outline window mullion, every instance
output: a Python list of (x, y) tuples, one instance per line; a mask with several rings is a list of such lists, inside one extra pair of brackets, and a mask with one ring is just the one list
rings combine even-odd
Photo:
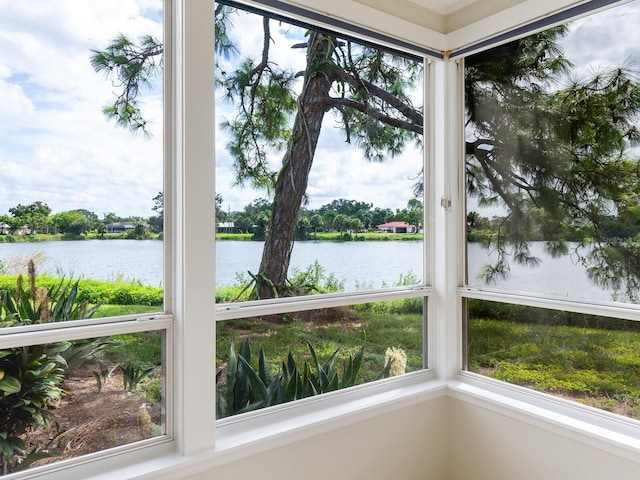
[(176, 356), (174, 389), (176, 409), (176, 441), (181, 453), (188, 454), (213, 447), (215, 418), (215, 386), (211, 379), (215, 377), (214, 266), (214, 146), (212, 139), (214, 128), (214, 2), (189, 0), (176, 2), (173, 10), (174, 38), (172, 81), (175, 141), (173, 146), (175, 159), (172, 171), (172, 248), (176, 281), (172, 299), (176, 320), (175, 336)]

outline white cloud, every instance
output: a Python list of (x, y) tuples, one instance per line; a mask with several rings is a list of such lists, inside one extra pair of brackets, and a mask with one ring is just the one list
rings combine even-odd
[(24, 89), (19, 85), (9, 83), (4, 79), (0, 72), (0, 97), (2, 100), (2, 109), (0, 109), (0, 122), (12, 122), (14, 118), (18, 117), (29, 116), (34, 112), (35, 108), (33, 104), (25, 94)]
[[(150, 119), (156, 137), (150, 141), (113, 126), (101, 113), (103, 106), (113, 100), (114, 88), (110, 81), (93, 71), (90, 65), (91, 50), (103, 48), (120, 32), (135, 37), (150, 33), (161, 38), (162, 24), (157, 12), (158, 2), (125, 0), (94, 0), (88, 3), (69, 0), (51, 0), (44, 2), (29, 0), (18, 2), (0, 0), (0, 96), (4, 103), (0, 119), (0, 160), (3, 166), (3, 174), (0, 178), (0, 214), (7, 212), (10, 207), (39, 200), (45, 201), (55, 212), (84, 207), (99, 214), (112, 211), (120, 215), (151, 216), (152, 199), (162, 187), (162, 104), (157, 91), (145, 99), (145, 114)], [(155, 22), (141, 15), (142, 9), (155, 9)]]
[(566, 55), (574, 65), (575, 77), (580, 78), (587, 78), (606, 69), (619, 67), (623, 65), (640, 68), (640, 30), (638, 26), (640, 22), (640, 5), (637, 1), (612, 8), (575, 21), (570, 24), (570, 33), (562, 43), (563, 48)]
[[(145, 97), (145, 111), (155, 136), (151, 141), (114, 127), (101, 113), (102, 107), (113, 98), (114, 89), (109, 80), (93, 71), (89, 62), (91, 50), (102, 48), (120, 32), (135, 37), (147, 33), (162, 38), (162, 0), (19, 0), (0, 0), (0, 97), (3, 103), (0, 112), (0, 160), (4, 169), (0, 181), (0, 215), (19, 203), (45, 201), (56, 211), (85, 207), (99, 214), (111, 211), (121, 215), (151, 215), (152, 197), (162, 188), (162, 100), (157, 90)], [(368, 202), (383, 208), (402, 208), (411, 197), (412, 177), (418, 173), (421, 153), (410, 149), (398, 158), (379, 164), (366, 162), (356, 147), (347, 144), (328, 118), (310, 175), (309, 193), (310, 207), (316, 208), (336, 198), (345, 198)], [(630, 63), (640, 69), (640, 2), (632, 3), (573, 22), (571, 35), (564, 41), (564, 48), (581, 76), (606, 67)], [(272, 20), (271, 25), (271, 60), (281, 67), (287, 65), (294, 71), (304, 68), (305, 49), (291, 49), (293, 44), (305, 41), (301, 30)], [(234, 179), (229, 156), (224, 149), (225, 135), (217, 131), (217, 184), (227, 206), (236, 211), (266, 193), (231, 187)], [(257, 59), (262, 39), (261, 20), (256, 16), (243, 15), (236, 17), (232, 37), (242, 52), (252, 51)], [(230, 107), (217, 102), (218, 114), (230, 113)], [(281, 155), (273, 155), (273, 166), (280, 165)]]

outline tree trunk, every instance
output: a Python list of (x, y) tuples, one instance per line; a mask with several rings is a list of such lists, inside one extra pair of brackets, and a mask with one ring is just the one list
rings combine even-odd
[(333, 38), (314, 32), (310, 35), (307, 50), (307, 63), (304, 79), (304, 86), (298, 100), (298, 111), (295, 118), (293, 129), (276, 183), (271, 219), (267, 232), (254, 295), (262, 299), (286, 295), (286, 282), (298, 214), (307, 188), (309, 174), (313, 161), (323, 119), (327, 109), (327, 99), (334, 79), (330, 69), (324, 68), (330, 60), (334, 42)]

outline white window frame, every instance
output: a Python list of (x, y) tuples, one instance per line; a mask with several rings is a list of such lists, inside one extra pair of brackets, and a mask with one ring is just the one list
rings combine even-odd
[[(455, 372), (448, 377), (447, 394), (453, 398), (459, 399), (559, 434), (592, 444), (603, 450), (636, 462), (640, 462), (640, 421), (551, 395), (470, 372), (465, 369), (466, 334), (463, 330), (463, 305), (466, 298), (503, 302), (519, 305), (597, 315), (640, 322), (640, 306), (616, 302), (564, 299), (556, 296), (526, 292), (517, 292), (488, 287), (466, 286), (465, 262), (466, 254), (466, 222), (464, 98), (464, 56), (473, 54), (496, 45), (493, 41), (485, 41), (482, 48), (466, 47), (460, 52), (465, 54), (454, 60), (458, 67), (457, 73), (450, 72), (456, 79), (457, 94), (452, 97), (450, 110), (459, 118), (452, 130), (455, 139), (449, 142), (450, 154), (457, 159), (454, 183), (458, 193), (456, 237), (456, 258), (449, 257), (448, 274), (457, 279), (457, 286), (449, 285), (457, 311), (455, 317), (448, 317), (449, 329), (456, 332), (456, 348), (451, 351), (446, 360)], [(536, 28), (523, 27), (515, 31), (518, 35), (500, 34), (498, 44), (519, 37), (528, 35), (627, 2), (612, 0), (598, 0), (575, 7), (575, 15), (560, 14), (538, 22)], [(451, 324), (454, 318), (455, 326)]]
[[(215, 306), (214, 207), (214, 133), (214, 97), (213, 78), (214, 6), (212, 0), (165, 0), (165, 217), (165, 310), (168, 315), (157, 320), (173, 334), (172, 360), (167, 362), (170, 372), (167, 402), (172, 407), (173, 439), (150, 445), (143, 442), (97, 455), (89, 455), (5, 478), (10, 479), (44, 473), (51, 479), (84, 478), (177, 478), (201, 471), (383, 413), (447, 395), (595, 445), (619, 455), (640, 459), (639, 424), (611, 417), (582, 406), (462, 371), (462, 296), (481, 295), (463, 287), (464, 215), (464, 122), (462, 92), (462, 61), (425, 59), (425, 104), (431, 107), (425, 114), (425, 155), (433, 160), (426, 165), (430, 194), (425, 199), (425, 229), (432, 236), (425, 243), (425, 261), (433, 260), (426, 272), (433, 288), (428, 294), (428, 348), (430, 369), (227, 419), (215, 423), (215, 322), (230, 314)], [(121, 324), (123, 331), (136, 325), (148, 330), (148, 324), (131, 318)], [(548, 305), (547, 299), (536, 300), (536, 305)]]
[[(288, 442), (368, 417), (376, 413), (393, 410), (444, 394), (444, 383), (437, 381), (433, 370), (429, 369), (275, 407), (215, 422), (215, 322), (238, 314), (215, 304), (215, 236), (214, 149), (214, 22), (214, 3), (210, 0), (165, 0), (165, 77), (165, 125), (164, 129), (165, 155), (165, 313), (143, 317), (119, 318), (117, 322), (100, 324), (97, 330), (86, 330), (80, 326), (64, 329), (66, 339), (102, 332), (122, 333), (162, 329), (169, 332), (167, 374), (168, 435), (16, 474), (15, 479), (44, 473), (51, 479), (89, 476), (99, 478), (102, 471), (105, 478), (147, 476), (173, 478), (236, 458), (242, 446), (242, 457), (261, 451), (277, 442)], [(331, 295), (305, 299), (294, 306), (296, 310), (411, 297), (431, 298), (432, 288), (416, 287)], [(288, 312), (290, 299), (258, 303), (247, 302), (242, 309), (257, 315), (273, 310)], [(434, 94), (432, 60), (425, 58), (425, 104), (429, 105)], [(434, 277), (429, 268), (432, 242), (425, 237), (424, 269), (427, 281)], [(433, 194), (425, 200), (425, 225), (434, 225)], [(433, 364), (435, 339), (428, 333), (428, 364)], [(29, 334), (26, 341), (55, 338), (53, 334)], [(426, 177), (434, 192), (433, 166), (427, 163)], [(427, 315), (430, 333), (433, 316), (433, 301), (428, 301)], [(425, 124), (433, 124), (434, 113), (430, 110), (425, 116)], [(430, 131), (425, 127), (425, 143), (430, 144)], [(434, 154), (430, 146), (423, 156)]]
[[(355, 414), (365, 405), (384, 405), (388, 403), (390, 392), (406, 389), (405, 395), (414, 398), (415, 392), (439, 391), (443, 384), (434, 382), (435, 374), (433, 369), (435, 340), (431, 334), (432, 329), (433, 307), (432, 286), (414, 286), (383, 289), (243, 302), (216, 305), (215, 322), (248, 317), (342, 306), (397, 299), (423, 297), (427, 303), (424, 313), (426, 320), (423, 326), (423, 363), (426, 368), (399, 378), (382, 380), (323, 395), (222, 419), (217, 421), (216, 450), (220, 452), (242, 446), (245, 450), (249, 444), (255, 444), (288, 431), (295, 431), (330, 421), (336, 421), (343, 425), (347, 414), (353, 419), (357, 418)], [(436, 152), (432, 146), (434, 118), (432, 103), (435, 94), (434, 85), (435, 72), (432, 58), (423, 56), (425, 105), (430, 107), (425, 113), (424, 142), (423, 164), (425, 171), (425, 225), (433, 226), (435, 184), (433, 162), (428, 160)], [(339, 24), (332, 22), (327, 25), (320, 24), (317, 18), (310, 19), (290, 13), (277, 10), (272, 6), (282, 2), (261, 0), (256, 2), (244, 1), (238, 3), (254, 6), (263, 11), (280, 14), (285, 17), (311, 24), (355, 37), (362, 33), (340, 28)], [(433, 228), (425, 228), (423, 267), (425, 284), (429, 285), (432, 279)], [(386, 45), (383, 39), (369, 39), (369, 42), (398, 49), (397, 45)], [(421, 55), (417, 50), (406, 50), (413, 55)], [(265, 3), (272, 7), (265, 9)], [(392, 408), (399, 408), (399, 402)]]

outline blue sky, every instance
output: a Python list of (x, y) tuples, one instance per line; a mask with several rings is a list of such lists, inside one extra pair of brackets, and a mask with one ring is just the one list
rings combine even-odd
[[(154, 136), (149, 140), (115, 127), (101, 113), (102, 107), (113, 99), (114, 89), (110, 82), (92, 70), (89, 62), (90, 50), (103, 48), (119, 32), (134, 36), (151, 33), (161, 38), (161, 0), (19, 0), (0, 0), (0, 166), (0, 214), (6, 213), (10, 207), (42, 199), (56, 212), (84, 207), (100, 215), (110, 212), (123, 216), (151, 216), (152, 199), (162, 187), (162, 101), (159, 89), (148, 91), (144, 98), (144, 110)], [(310, 178), (309, 207), (316, 208), (339, 197), (369, 202), (379, 207), (402, 208), (411, 197), (412, 177), (419, 168), (419, 152), (413, 151), (385, 163), (370, 164), (360, 156), (358, 150), (347, 145), (329, 118), (323, 132)], [(588, 75), (607, 66), (627, 65), (640, 69), (640, 2), (636, 2), (575, 22), (571, 35), (562, 46), (577, 67), (577, 75)], [(224, 209), (236, 210), (263, 194), (249, 189), (232, 188), (233, 179), (229, 158), (223, 148), (217, 148), (217, 186), (225, 201)], [(272, 53), (275, 62), (301, 68), (304, 51), (290, 48), (295, 33), (289, 27), (274, 25)], [(252, 25), (243, 24), (234, 38), (242, 51), (249, 51), (259, 44), (262, 34), (255, 19)], [(229, 106), (218, 103), (218, 116), (231, 114)], [(275, 167), (281, 161), (278, 154), (271, 159)], [(219, 146), (224, 145), (224, 136), (218, 133)]]

